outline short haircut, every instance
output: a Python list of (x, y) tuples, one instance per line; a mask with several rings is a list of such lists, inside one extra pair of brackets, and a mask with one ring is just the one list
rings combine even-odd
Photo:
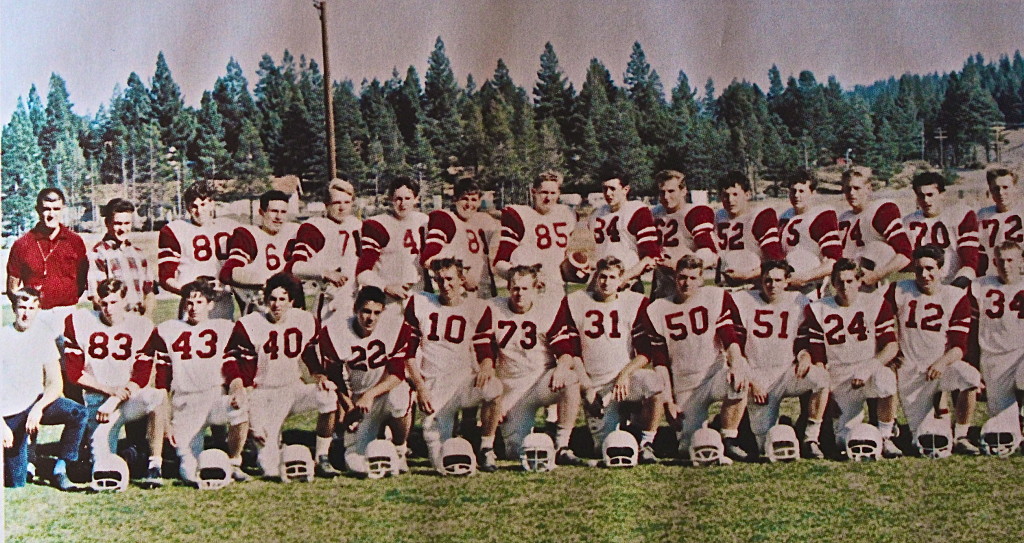
[(1009, 176), (1012, 178), (1014, 186), (1018, 183), (1019, 179), (1018, 173), (1008, 168), (1000, 166), (997, 166), (986, 169), (986, 179), (987, 183), (991, 183), (1001, 177)]
[(455, 258), (448, 257), (444, 258), (438, 258), (431, 261), (430, 269), (435, 273), (439, 273), (441, 270), (453, 267), (457, 269), (460, 275), (464, 275), (466, 267), (461, 259)]
[(471, 178), (465, 177), (456, 181), (453, 188), (453, 196), (454, 200), (458, 200), (463, 196), (467, 194), (477, 193), (481, 192), (479, 185)]
[(340, 191), (348, 194), (354, 197), (355, 195), (355, 191), (352, 183), (342, 178), (334, 178), (328, 184), (324, 192), (324, 199), (325, 203), (331, 203), (331, 198), (330, 193), (333, 191)]
[(187, 188), (183, 194), (182, 201), (185, 206), (191, 205), (194, 201), (199, 200), (212, 199), (216, 192), (214, 186), (209, 181), (201, 180), (194, 183)]
[(40, 208), (44, 201), (50, 201), (59, 200), (63, 203), (67, 202), (64, 194), (60, 189), (52, 187), (48, 187), (39, 191), (36, 200), (36, 208)]
[(264, 300), (268, 300), (272, 292), (278, 288), (282, 288), (286, 290), (293, 307), (301, 309), (305, 309), (305, 296), (302, 283), (297, 277), (290, 273), (284, 272), (279, 272), (268, 279), (264, 289)]
[(695, 269), (704, 270), (705, 265), (702, 259), (693, 254), (689, 254), (680, 258), (675, 267), (676, 274), (684, 270)]
[(686, 188), (686, 176), (681, 172), (674, 170), (661, 170), (654, 175), (655, 184), (659, 187), (672, 180), (678, 180), (681, 188)]
[(197, 293), (204, 297), (209, 301), (214, 301), (218, 299), (218, 293), (212, 282), (205, 279), (198, 279), (184, 285), (181, 289), (181, 299), (186, 300), (190, 297), (192, 293)]
[(928, 171), (926, 172), (918, 173), (913, 178), (911, 184), (913, 189), (917, 189), (924, 186), (936, 185), (940, 193), (945, 192), (945, 188), (947, 183), (945, 176), (938, 172)]
[(360, 289), (357, 294), (354, 302), (353, 309), (357, 311), (362, 306), (369, 302), (377, 303), (383, 306), (387, 304), (387, 297), (385, 293), (381, 288), (374, 286), (365, 286)]
[(31, 287), (20, 287), (11, 294), (15, 301), (15, 306), (20, 303), (24, 303), (32, 300), (39, 301), (41, 296), (39, 291)]
[(615, 268), (619, 269), (620, 274), (624, 274), (625, 270), (625, 265), (619, 258), (612, 256), (601, 258), (595, 265), (595, 278), (597, 273), (608, 269)]
[(760, 270), (760, 277), (766, 277), (772, 270), (779, 269), (783, 270), (787, 278), (793, 274), (795, 270), (786, 260), (769, 260), (762, 262)]
[(863, 277), (864, 271), (858, 263), (848, 258), (840, 258), (834, 265), (830, 275), (830, 279), (833, 284), (837, 284), (839, 279), (840, 273), (844, 271), (854, 271), (855, 275), (858, 279)]
[(998, 257), (1002, 257), (1003, 254), (1007, 252), (1016, 252), (1020, 256), (1024, 256), (1024, 252), (1020, 243), (1008, 240), (1001, 243), (995, 247), (995, 252)]
[(869, 187), (871, 186), (870, 181), (873, 174), (872, 170), (869, 168), (861, 166), (855, 166), (843, 171), (841, 178), (841, 185), (845, 187), (853, 178), (862, 179), (867, 183)]
[(127, 284), (119, 279), (113, 278), (107, 278), (99, 282), (96, 289), (97, 296), (101, 299), (105, 298), (112, 294), (117, 294), (123, 299), (127, 293)]
[(562, 173), (552, 170), (547, 170), (537, 175), (534, 179), (532, 186), (533, 189), (537, 189), (545, 182), (554, 182), (560, 186), (562, 185), (564, 178)]
[(601, 183), (615, 179), (619, 180), (621, 186), (626, 187), (630, 185), (632, 181), (632, 176), (623, 169), (617, 166), (612, 166), (607, 169), (601, 177)]
[(811, 170), (801, 167), (789, 174), (787, 178), (787, 187), (791, 189), (794, 185), (801, 184), (807, 184), (812, 192), (817, 190), (818, 183), (818, 179)]
[(113, 198), (102, 208), (102, 217), (106, 220), (111, 220), (116, 213), (135, 213), (135, 205), (131, 202), (122, 198)]
[(914, 262), (922, 258), (930, 258), (935, 260), (940, 268), (945, 265), (945, 255), (943, 249), (936, 245), (928, 244), (917, 248), (913, 251), (912, 256)]
[(271, 201), (282, 201), (287, 204), (289, 201), (289, 197), (285, 192), (278, 190), (271, 190), (264, 193), (260, 196), (260, 211), (266, 211), (269, 207)]
[(408, 176), (398, 176), (392, 180), (389, 186), (388, 193), (388, 198), (392, 198), (397, 190), (403, 187), (409, 188), (413, 192), (414, 196), (419, 196), (420, 188), (419, 183)]
[(534, 279), (535, 283), (539, 281), (539, 276), (541, 268), (541, 264), (534, 264), (532, 265), (518, 265), (509, 269), (508, 274), (508, 280), (511, 284), (513, 277), (518, 275), (529, 276)]
[(751, 184), (749, 179), (741, 172), (733, 170), (727, 173), (716, 181), (716, 187), (718, 191), (724, 191), (735, 186), (740, 186), (744, 192), (751, 192)]

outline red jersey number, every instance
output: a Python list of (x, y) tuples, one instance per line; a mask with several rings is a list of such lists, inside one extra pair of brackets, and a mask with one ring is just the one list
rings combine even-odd
[(866, 341), (868, 336), (864, 313), (858, 310), (847, 326), (840, 314), (830, 314), (825, 317), (823, 321), (826, 326), (832, 326), (825, 333), (826, 342), (831, 345), (836, 345), (845, 343), (847, 338), (846, 332), (857, 339), (857, 341)]
[(384, 366), (387, 360), (385, 354), (386, 348), (383, 342), (379, 340), (373, 340), (365, 348), (361, 346), (356, 346), (352, 348), (353, 356), (346, 362), (352, 370), (366, 371)]
[(677, 341), (685, 339), (691, 333), (697, 335), (701, 335), (709, 329), (709, 316), (708, 309), (703, 306), (691, 308), (688, 314), (689, 328), (687, 326), (686, 319), (687, 312), (679, 312), (670, 314), (665, 316), (665, 322), (668, 329), (672, 331), (669, 336), (672, 339)]
[[(213, 357), (217, 352), (217, 341), (218, 337), (215, 331), (207, 329), (196, 334), (199, 339), (204, 340), (201, 344), (204, 349), (195, 350), (195, 355), (202, 359), (208, 359)], [(171, 349), (178, 353), (182, 360), (190, 360), (193, 356), (192, 335), (191, 331), (184, 331), (171, 345)]]
[(499, 342), (499, 348), (505, 348), (511, 340), (516, 331), (521, 327), (523, 333), (520, 342), (520, 347), (524, 349), (531, 349), (538, 344), (537, 328), (536, 324), (530, 321), (523, 321), (520, 327), (515, 321), (498, 321), (498, 328), (501, 330), (507, 330), (504, 334)]
[(89, 345), (87, 351), (90, 357), (96, 359), (104, 359), (110, 356), (116, 360), (123, 361), (127, 360), (131, 357), (132, 351), (132, 338), (129, 334), (123, 333), (118, 333), (113, 336), (113, 340), (119, 344), (112, 346), (110, 344), (110, 338), (105, 332), (96, 332), (90, 336)]
[(302, 346), (302, 334), (301, 330), (294, 328), (290, 328), (281, 333), (282, 338), (280, 340), (278, 330), (272, 330), (269, 334), (268, 339), (263, 346), (264, 353), (268, 354), (271, 360), (277, 360), (282, 350), (285, 358), (295, 358), (300, 354)]

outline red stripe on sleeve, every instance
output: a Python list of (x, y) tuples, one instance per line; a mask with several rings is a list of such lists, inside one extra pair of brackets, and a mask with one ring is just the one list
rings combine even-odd
[(757, 215), (752, 226), (752, 233), (758, 241), (764, 259), (777, 260), (785, 259), (785, 255), (781, 245), (778, 226), (778, 217), (773, 208), (763, 208)]
[(658, 231), (655, 225), (653, 216), (650, 209), (645, 206), (640, 206), (633, 214), (627, 226), (627, 230), (633, 235), (636, 240), (638, 253), (640, 258), (650, 257), (654, 258), (660, 255), (660, 246), (658, 243)]
[(382, 249), (388, 245), (390, 237), (386, 229), (377, 221), (372, 218), (363, 222), (361, 229), (361, 253), (356, 266), (356, 274), (373, 269), (380, 257)]
[(444, 247), (452, 241), (456, 232), (456, 226), (453, 215), (442, 210), (435, 210), (430, 213), (428, 220), (425, 239), (422, 251), (420, 257), (420, 264), (425, 267), (430, 260), (439, 254)]
[(509, 207), (502, 210), (501, 223), (501, 230), (498, 247), (494, 262), (509, 262), (512, 254), (521, 242), (525, 234), (525, 227), (522, 219), (514, 208)]
[(180, 244), (171, 228), (166, 224), (160, 231), (158, 241), (158, 278), (161, 283), (165, 283), (166, 281), (175, 277), (178, 268), (180, 264), (181, 254), (181, 249)]
[(711, 207), (704, 205), (694, 205), (686, 214), (684, 220), (684, 224), (694, 241), (695, 249), (707, 249), (717, 254), (718, 247), (714, 237), (715, 227), (715, 215)]
[(895, 252), (910, 259), (912, 255), (912, 246), (908, 236), (902, 224), (901, 213), (897, 205), (892, 202), (886, 202), (877, 209), (872, 220), (872, 228), (886, 239), (887, 243), (892, 247)]

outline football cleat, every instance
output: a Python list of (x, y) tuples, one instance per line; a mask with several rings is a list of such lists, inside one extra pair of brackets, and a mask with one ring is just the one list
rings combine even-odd
[(882, 448), (882, 456), (887, 459), (891, 459), (900, 458), (904, 456), (903, 452), (895, 443), (891, 437), (883, 439)]
[(127, 463), (120, 456), (111, 454), (97, 457), (93, 466), (92, 478), (90, 486), (93, 490), (98, 492), (111, 491), (119, 492), (123, 491), (127, 488), (130, 476)]
[(556, 452), (554, 443), (550, 436), (544, 433), (531, 433), (525, 438), (521, 447), (520, 459), (523, 467), (526, 471), (544, 472), (553, 470), (556, 465)]
[(655, 453), (652, 443), (646, 443), (640, 448), (639, 455), (639, 463), (645, 465), (658, 463), (659, 459)]
[(498, 470), (497, 461), (497, 456), (493, 448), (486, 448), (480, 450), (478, 465), (479, 470), (486, 473), (492, 473)]
[(341, 473), (332, 466), (329, 457), (326, 455), (320, 455), (317, 459), (314, 471), (316, 477), (323, 478), (334, 478), (341, 474)]
[(146, 477), (141, 481), (140, 486), (146, 489), (152, 489), (162, 487), (164, 484), (160, 467), (156, 466), (150, 466), (147, 470)]
[(279, 473), (281, 481), (286, 483), (294, 481), (312, 482), (314, 478), (315, 472), (314, 462), (309, 448), (305, 446), (296, 444), (284, 446), (281, 452), (281, 459)]
[(1003, 411), (986, 421), (981, 430), (981, 441), (982, 449), (986, 455), (1004, 458), (1013, 455), (1018, 449), (1022, 440), (1018, 416), (1014, 409), (1010, 408)]
[(915, 440), (915, 445), (922, 456), (934, 459), (947, 458), (953, 454), (953, 438), (949, 418), (928, 416), (922, 423), (918, 430)]
[(375, 439), (368, 444), (365, 451), (367, 474), (368, 479), (380, 479), (393, 474), (397, 471), (398, 459), (398, 454), (393, 443), (391, 441), (383, 439)]
[(740, 446), (737, 438), (725, 438), (723, 441), (725, 455), (726, 457), (735, 461), (745, 462), (749, 460), (749, 454)]
[[(639, 446), (634, 436), (630, 433), (623, 430), (616, 430), (608, 434), (602, 445), (602, 459), (605, 466), (610, 468), (627, 467), (633, 467), (637, 465), (639, 460)], [(563, 465), (562, 455), (564, 451), (571, 454), (568, 448), (559, 449), (558, 464)], [(579, 459), (572, 455), (578, 462)]]
[(845, 448), (848, 459), (855, 462), (870, 461), (881, 459), (883, 446), (883, 441), (887, 441), (891, 444), (891, 439), (883, 439), (878, 428), (872, 425), (864, 423), (859, 423), (850, 430), (847, 436)]
[(589, 461), (580, 458), (568, 447), (563, 447), (556, 451), (555, 460), (556, 465), (565, 466), (575, 466), (588, 467), (592, 465)]
[(477, 472), (476, 456), (471, 444), (463, 438), (459, 437), (455, 437), (447, 440), (442, 444), (441, 453), (442, 472), (444, 475), (459, 476), (466, 476), (473, 475)]
[(800, 459), (800, 445), (796, 435), (795, 431), (791, 426), (783, 424), (778, 424), (769, 429), (765, 441), (765, 454), (770, 463), (783, 462), (790, 462)]
[(241, 465), (232, 465), (232, 471), (231, 476), (235, 482), (248, 482), (252, 480), (252, 477), (244, 472), (241, 467)]
[(407, 458), (408, 456), (408, 449), (404, 446), (400, 448), (396, 446), (397, 452), (397, 474), (404, 474), (410, 471)]
[(825, 458), (825, 456), (818, 441), (807, 441), (803, 443), (802, 455), (804, 459), (809, 459), (820, 460)]
[(965, 456), (980, 456), (982, 453), (981, 449), (976, 445), (966, 436), (962, 436), (956, 439), (953, 446), (953, 453)]
[(201, 452), (197, 460), (196, 477), (196, 484), (200, 490), (214, 490), (222, 488), (232, 483), (235, 467), (231, 463), (227, 453), (219, 449), (208, 449)]
[(704, 426), (693, 433), (689, 447), (689, 456), (691, 463), (695, 466), (723, 465), (726, 458), (725, 447), (721, 436), (719, 432), (711, 428)]

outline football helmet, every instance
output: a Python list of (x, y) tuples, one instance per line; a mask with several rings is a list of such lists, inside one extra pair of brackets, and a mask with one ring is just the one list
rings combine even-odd
[(765, 441), (765, 454), (769, 461), (773, 463), (794, 461), (800, 459), (800, 445), (793, 427), (785, 424), (778, 424), (769, 429)]
[(393, 474), (397, 473), (398, 464), (397, 459), (397, 452), (394, 445), (391, 441), (383, 439), (375, 439), (368, 444), (365, 451), (366, 462), (367, 468), (366, 472), (369, 479), (380, 479)]
[(280, 475), (282, 482), (300, 481), (311, 482), (314, 478), (314, 463), (310, 449), (303, 445), (293, 444), (284, 447), (281, 452)]
[(553, 441), (550, 436), (544, 433), (531, 433), (526, 436), (521, 447), (520, 459), (523, 467), (526, 471), (544, 472), (553, 470), (556, 464), (555, 459), (556, 450)]
[(946, 458), (952, 455), (953, 449), (953, 438), (950, 421), (947, 417), (936, 417), (928, 415), (922, 423), (917, 432), (915, 443), (921, 455), (928, 458), (937, 459)]
[(130, 478), (128, 465), (123, 458), (115, 454), (110, 454), (97, 457), (93, 466), (92, 479), (90, 485), (93, 490), (98, 492), (109, 491), (122, 492), (127, 488)]
[(987, 455), (1005, 458), (1015, 453), (1019, 447), (1022, 439), (1020, 424), (1017, 411), (1011, 407), (1004, 410), (994, 416), (984, 423), (981, 430), (981, 443), (983, 452)]
[(629, 432), (622, 430), (616, 430), (609, 433), (604, 440), (602, 447), (602, 453), (604, 465), (609, 468), (618, 467), (633, 467), (638, 464), (639, 454), (639, 446), (634, 436)]
[(883, 438), (878, 428), (872, 425), (864, 423), (859, 423), (850, 430), (847, 436), (845, 449), (849, 459), (856, 462), (877, 460), (881, 458)]
[(196, 475), (196, 482), (199, 488), (203, 490), (211, 490), (223, 488), (232, 482), (232, 474), (233, 470), (227, 453), (219, 449), (208, 449), (199, 454)]
[(691, 461), (694, 466), (703, 466), (718, 465), (723, 463), (724, 453), (724, 444), (720, 433), (714, 429), (704, 426), (694, 432), (689, 447), (689, 456)]
[(442, 472), (444, 475), (461, 476), (475, 475), (477, 467), (475, 453), (470, 443), (462, 437), (455, 437), (447, 440), (442, 444), (441, 453)]

